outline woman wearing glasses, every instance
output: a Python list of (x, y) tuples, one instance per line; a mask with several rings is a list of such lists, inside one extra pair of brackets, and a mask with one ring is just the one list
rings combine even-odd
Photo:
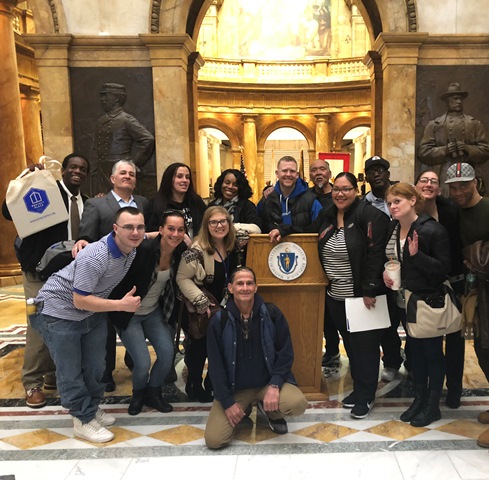
[[(451, 200), (441, 196), (440, 184), (438, 174), (431, 170), (426, 170), (418, 175), (415, 182), (416, 189), (424, 199), (423, 212), (438, 221), (447, 230), (450, 243), (451, 269), (448, 278), (455, 293), (462, 296), (465, 292), (465, 280), (461, 241), (458, 228), (458, 209)], [(446, 406), (455, 409), (459, 407), (462, 393), (465, 346), (465, 340), (460, 331), (446, 336), (446, 346), (445, 350), (447, 395), (445, 401)]]
[[(343, 401), (343, 407), (351, 409), (352, 418), (361, 419), (367, 417), (373, 405), (378, 382), (381, 329), (350, 333), (347, 328), (345, 299), (355, 297), (363, 297), (363, 301), (367, 309), (375, 308), (376, 296), (386, 291), (382, 279), (387, 231), (389, 223), (388, 217), (378, 209), (362, 201), (357, 197), (358, 191), (357, 179), (350, 172), (343, 172), (337, 175), (332, 190), (333, 205), (329, 208), (321, 210), (315, 221), (309, 226), (301, 229), (293, 227), (294, 233), (305, 232), (310, 233), (315, 232), (319, 233), (318, 246), (320, 260), (324, 270), (330, 281), (326, 294), (326, 311), (341, 334), (350, 363), (351, 375), (353, 379), (353, 391)], [(270, 233), (271, 240), (281, 240), (280, 227)]]
[(160, 216), (163, 211), (170, 208), (181, 211), (184, 215), (187, 232), (185, 239), (186, 244), (190, 245), (192, 239), (199, 232), (203, 216), (206, 206), (201, 197), (196, 193), (193, 185), (191, 172), (189, 167), (183, 163), (178, 162), (172, 164), (167, 167), (163, 174), (158, 192), (153, 200), (146, 224), (148, 231), (154, 231), (158, 230)]
[[(191, 246), (182, 256), (177, 275), (177, 283), (182, 293), (196, 308), (199, 313), (207, 312), (209, 318), (211, 302), (200, 289), (204, 287), (223, 305), (226, 298), (227, 286), (231, 273), (237, 266), (235, 247), (236, 236), (231, 217), (227, 210), (219, 206), (213, 206), (208, 208), (204, 214), (200, 233), (194, 240)], [(185, 357), (188, 373), (186, 392), (190, 400), (197, 400), (204, 403), (212, 401), (212, 386), (208, 374), (202, 386), (204, 365), (207, 357), (206, 337), (198, 339), (189, 336)]]
[[(137, 289), (135, 294), (142, 296), (142, 302), (136, 314), (124, 312), (113, 312), (109, 314), (126, 349), (134, 363), (132, 371), (133, 393), (128, 412), (131, 416), (139, 414), (145, 404), (161, 412), (170, 412), (174, 409), (162, 396), (162, 387), (173, 364), (174, 355), (173, 338), (169, 321), (175, 314), (176, 273), (182, 254), (186, 247), (183, 241), (186, 233), (184, 215), (178, 210), (165, 210), (160, 218), (158, 235), (151, 239), (145, 239), (138, 249), (136, 257), (124, 279), (112, 293), (124, 295), (136, 285)], [(156, 360), (152, 367), (146, 339), (150, 342), (156, 352)]]

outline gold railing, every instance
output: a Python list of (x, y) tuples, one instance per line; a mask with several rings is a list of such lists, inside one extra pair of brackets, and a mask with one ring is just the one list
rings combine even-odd
[(333, 82), (349, 80), (362, 80), (370, 78), (368, 70), (360, 58), (336, 59), (319, 59), (290, 62), (243, 60), (233, 60), (206, 58), (205, 65), (199, 70), (199, 80), (237, 82), (266, 84), (271, 83), (312, 83)]

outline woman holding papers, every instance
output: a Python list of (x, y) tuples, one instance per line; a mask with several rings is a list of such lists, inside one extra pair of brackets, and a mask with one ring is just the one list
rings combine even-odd
[[(358, 192), (357, 181), (354, 175), (348, 172), (342, 172), (337, 176), (332, 189), (333, 206), (321, 211), (315, 221), (309, 226), (301, 229), (293, 227), (293, 232), (319, 232), (318, 243), (319, 257), (322, 265), (330, 281), (326, 297), (326, 314), (330, 316), (340, 333), (350, 362), (351, 373), (353, 380), (353, 392), (343, 400), (343, 406), (351, 409), (351, 417), (359, 419), (367, 417), (373, 405), (378, 382), (381, 329), (376, 325), (372, 326), (365, 318), (354, 318), (365, 323), (364, 331), (349, 332), (346, 311), (347, 300), (356, 297), (363, 298), (364, 309), (371, 310), (376, 308), (376, 296), (386, 291), (382, 281), (382, 273), (385, 260), (385, 246), (389, 220), (387, 216), (373, 206), (361, 201), (357, 196)], [(280, 226), (269, 234), (272, 241), (281, 239)]]
[[(400, 183), (390, 186), (386, 193), (386, 199), (392, 218), (386, 250), (387, 257), (401, 261), (401, 289), (397, 291), (398, 312), (405, 324), (404, 289), (419, 293), (436, 292), (446, 279), (450, 269), (450, 245), (446, 229), (432, 217), (421, 213), (424, 199), (412, 185), (405, 183)], [(423, 427), (441, 418), (439, 403), (445, 375), (445, 360), (443, 352), (443, 336), (432, 338), (409, 338), (410, 351), (415, 385), (415, 396), (412, 405), (399, 418), (415, 427)], [(392, 288), (393, 281), (384, 273), (384, 281), (387, 287)]]

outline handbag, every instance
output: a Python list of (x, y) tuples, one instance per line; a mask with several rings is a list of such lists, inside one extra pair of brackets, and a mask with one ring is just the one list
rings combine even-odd
[(455, 293), (451, 287), (447, 280), (437, 292), (426, 294), (418, 293), (405, 290), (406, 320), (407, 331), (409, 335), (414, 338), (433, 338), (460, 331), (462, 327), (462, 307)]
[(210, 317), (208, 317), (207, 312), (199, 313), (198, 312), (194, 304), (184, 296), (183, 300), (188, 313), (188, 333), (193, 339), (197, 340), (203, 338), (207, 335), (207, 328), (213, 315), (220, 310), (220, 305), (218, 301), (207, 289), (200, 287), (204, 296), (206, 297), (213, 306), (209, 306), (211, 313)]
[(10, 181), (6, 195), (6, 203), (19, 236), (23, 238), (68, 220), (68, 212), (55, 179), (49, 170), (36, 168), (32, 173), (29, 169), (24, 170), (16, 179)]

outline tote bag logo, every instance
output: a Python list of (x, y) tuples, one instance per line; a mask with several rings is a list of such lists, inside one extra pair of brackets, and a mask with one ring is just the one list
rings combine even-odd
[(50, 204), (46, 191), (42, 189), (36, 188), (32, 188), (24, 195), (23, 200), (25, 205), (28, 212), (42, 214), (47, 208)]

